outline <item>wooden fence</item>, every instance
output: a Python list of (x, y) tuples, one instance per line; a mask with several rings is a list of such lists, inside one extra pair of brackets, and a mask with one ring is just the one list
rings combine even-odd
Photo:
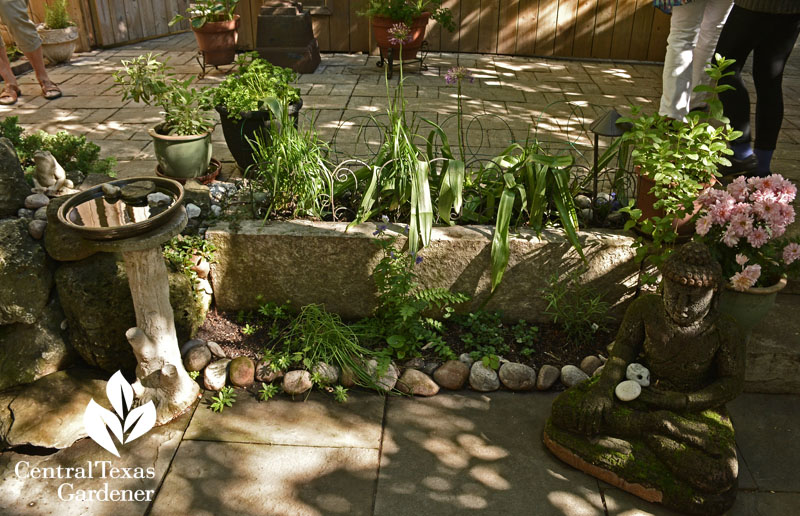
[[(426, 37), (433, 51), (550, 56), (646, 60), (663, 60), (670, 18), (652, 7), (652, 0), (444, 0), (443, 4), (452, 10), (457, 29), (451, 33), (441, 29), (436, 23), (430, 23)], [(70, 12), (80, 31), (79, 50), (86, 50), (93, 46), (109, 47), (179, 32), (189, 28), (186, 22), (168, 28), (167, 22), (177, 13), (183, 13), (191, 0), (70, 0)], [(314, 30), (322, 51), (349, 52), (377, 52), (368, 19), (356, 14), (366, 6), (367, 0), (309, 0), (306, 4), (324, 5), (325, 9), (312, 9)], [(237, 10), (243, 19), (240, 28), (240, 47), (247, 50), (255, 47), (257, 17), (262, 0), (241, 0)], [(29, 0), (29, 10), (33, 21), (43, 21), (45, 0)]]
[[(430, 23), (426, 37), (433, 51), (574, 57), (663, 61), (669, 29), (669, 17), (653, 7), (652, 0), (444, 0), (443, 5), (451, 9), (458, 29), (452, 33), (442, 29), (435, 23)], [(368, 19), (356, 14), (366, 6), (366, 0), (324, 0), (330, 15), (313, 15), (314, 31), (322, 51), (375, 53), (377, 49), (371, 33)], [(242, 43), (247, 48), (253, 47), (257, 12), (261, 2), (257, 0), (242, 0)]]

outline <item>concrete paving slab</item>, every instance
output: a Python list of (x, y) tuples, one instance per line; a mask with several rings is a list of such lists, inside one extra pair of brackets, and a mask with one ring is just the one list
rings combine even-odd
[(374, 515), (421, 514), (428, 516), (472, 514), (492, 514), (554, 516), (605, 515), (596, 480), (565, 465), (550, 455), (541, 442), (541, 433), (555, 394), (498, 392), (486, 395), (474, 393), (449, 395), (423, 399), (389, 398)]
[(728, 405), (736, 432), (737, 443), (747, 465), (759, 489), (764, 490), (800, 492), (800, 477), (797, 473), (797, 459), (800, 455), (800, 396), (787, 395), (743, 394)]
[[(0, 454), (0, 514), (7, 516), (15, 515), (68, 516), (137, 516), (145, 513), (168, 469), (192, 414), (187, 413), (171, 423), (151, 430), (140, 438), (119, 448), (120, 458), (114, 456), (89, 439), (83, 439), (69, 448), (50, 454), (8, 451)], [(106, 488), (109, 494), (119, 490), (126, 501), (98, 501), (97, 496), (105, 496)], [(67, 468), (82, 468), (87, 478), (73, 478), (79, 475), (76, 469), (67, 474)], [(81, 495), (92, 491), (93, 501), (81, 501)], [(126, 478), (122, 468), (127, 468), (132, 477), (140, 476), (145, 478)], [(30, 478), (44, 474), (51, 478)], [(58, 470), (60, 466), (62, 478), (58, 478)], [(87, 476), (91, 464), (91, 479)], [(144, 468), (138, 474), (135, 468)]]
[(734, 505), (726, 516), (789, 516), (798, 514), (800, 511), (800, 494), (794, 493), (752, 492), (740, 492)]
[(149, 516), (172, 516), (176, 515), (209, 516), (235, 515), (240, 516), (317, 516), (322, 515), (369, 516), (372, 512), (372, 503), (378, 464), (378, 450), (370, 449), (256, 445), (252, 444), (185, 441), (180, 448)]
[(284, 394), (267, 402), (260, 402), (251, 394), (239, 389), (236, 403), (222, 414), (213, 413), (206, 404), (213, 393), (207, 392), (187, 431), (186, 438), (194, 440), (239, 442), (307, 446), (352, 447), (378, 449), (380, 445), (381, 431), (384, 409), (384, 398), (374, 393), (351, 391), (347, 402), (343, 404), (336, 403), (330, 395), (314, 392), (306, 400), (298, 396), (294, 401)]

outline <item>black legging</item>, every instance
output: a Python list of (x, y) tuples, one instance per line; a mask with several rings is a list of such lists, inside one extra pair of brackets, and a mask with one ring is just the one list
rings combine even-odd
[(737, 61), (728, 69), (736, 74), (723, 78), (719, 84), (731, 84), (735, 89), (720, 94), (726, 116), (730, 118), (732, 127), (744, 134), (733, 143), (749, 143), (751, 139), (750, 118), (750, 102), (747, 90), (741, 76), (743, 66), (750, 53), (753, 52), (753, 76), (757, 96), (756, 105), (756, 131), (755, 148), (767, 150), (775, 149), (783, 117), (782, 79), (785, 65), (800, 32), (800, 14), (771, 14), (751, 11), (734, 5), (721, 33), (716, 50), (723, 57)]

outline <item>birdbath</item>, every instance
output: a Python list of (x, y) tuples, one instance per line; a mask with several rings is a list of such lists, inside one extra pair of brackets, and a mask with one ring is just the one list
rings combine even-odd
[(156, 423), (163, 424), (175, 418), (191, 406), (199, 397), (199, 386), (187, 373), (182, 363), (169, 296), (168, 275), (160, 245), (181, 233), (188, 220), (183, 203), (183, 187), (177, 182), (167, 178), (139, 177), (105, 183), (75, 195), (59, 207), (58, 218), (88, 247), (95, 251), (122, 253), (136, 316), (136, 326), (127, 330), (126, 336), (137, 359), (136, 380), (132, 386), (138, 406), (153, 400), (157, 412)]

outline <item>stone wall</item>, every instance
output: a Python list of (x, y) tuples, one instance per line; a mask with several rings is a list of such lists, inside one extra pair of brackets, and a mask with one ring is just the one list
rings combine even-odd
[[(371, 273), (381, 257), (380, 249), (373, 243), (376, 226), (368, 223), (346, 230), (346, 224), (302, 221), (271, 222), (245, 221), (234, 232), (226, 223), (210, 228), (206, 236), (218, 249), (212, 273), (217, 308), (223, 311), (256, 308), (258, 295), (266, 301), (289, 302), (296, 307), (318, 302), (347, 319), (368, 316), (375, 307), (376, 293)], [(487, 310), (501, 310), (508, 321), (523, 319), (539, 323), (550, 319), (543, 312), (546, 305), (540, 293), (552, 274), (564, 274), (581, 266), (580, 258), (567, 242), (561, 231), (547, 230), (539, 238), (533, 231), (523, 231), (511, 240), (511, 257), (503, 281), (486, 305)], [(491, 226), (434, 227), (431, 245), (420, 252), (424, 262), (415, 267), (421, 284), (427, 287), (438, 286), (470, 295), (473, 300), (460, 310), (476, 310), (490, 295), (490, 278)], [(581, 279), (601, 293), (613, 306), (614, 315), (620, 316), (634, 293), (639, 267), (634, 261), (634, 251), (630, 248), (633, 238), (624, 232), (599, 231), (579, 233), (588, 262)], [(401, 226), (390, 225), (388, 234), (400, 235), (398, 242), (404, 242)]]

